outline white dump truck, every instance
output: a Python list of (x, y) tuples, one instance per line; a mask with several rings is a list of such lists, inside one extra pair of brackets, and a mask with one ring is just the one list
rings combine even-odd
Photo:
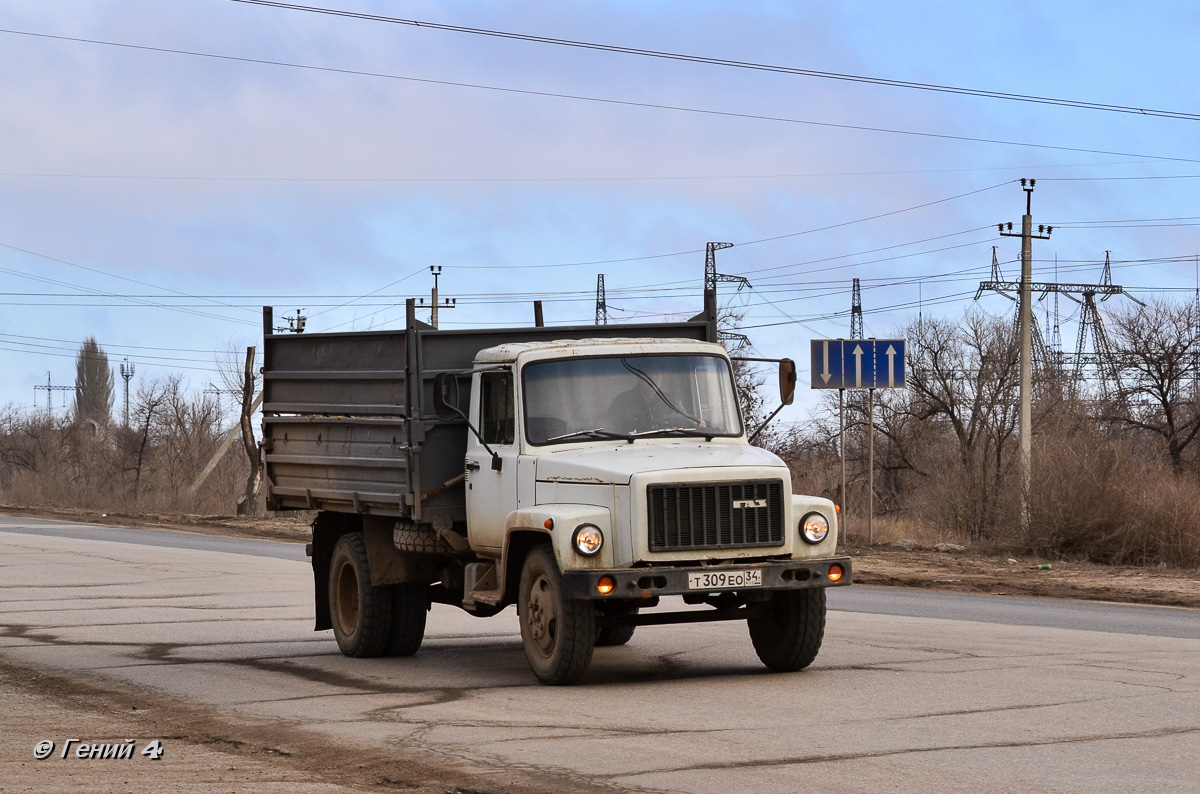
[[(748, 443), (728, 352), (716, 342), (715, 300), (708, 298), (704, 315), (679, 323), (439, 331), (417, 320), (410, 300), (404, 331), (274, 335), (271, 308), (264, 309), (264, 448), (269, 508), (317, 510), (311, 543), (317, 630), (332, 629), (341, 652), (353, 657), (414, 655), (421, 645), (431, 603), (449, 604), (484, 618), (516, 605), (526, 656), (536, 677), (547, 684), (574, 683), (585, 673), (596, 645), (623, 645), (638, 626), (743, 619), (758, 657), (773, 671), (795, 671), (811, 663), (820, 649), (825, 621), (825, 588), (851, 583), (850, 559), (836, 554), (837, 510), (828, 499), (792, 494), (790, 471), (776, 455)], [(794, 365), (781, 361), (781, 399), (789, 401), (795, 382)]]

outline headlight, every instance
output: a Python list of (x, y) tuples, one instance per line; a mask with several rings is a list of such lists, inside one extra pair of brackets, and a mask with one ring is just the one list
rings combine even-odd
[(582, 555), (590, 557), (598, 553), (603, 545), (603, 535), (599, 527), (591, 524), (582, 524), (574, 530), (572, 542), (576, 550)]
[(822, 514), (814, 512), (806, 515), (802, 520), (800, 524), (800, 534), (805, 541), (811, 544), (817, 544), (823, 541), (829, 533), (829, 522)]

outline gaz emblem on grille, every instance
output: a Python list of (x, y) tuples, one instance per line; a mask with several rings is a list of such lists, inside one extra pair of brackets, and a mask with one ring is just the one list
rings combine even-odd
[(733, 500), (733, 507), (737, 509), (762, 508), (767, 507), (767, 499), (742, 499), (742, 500)]

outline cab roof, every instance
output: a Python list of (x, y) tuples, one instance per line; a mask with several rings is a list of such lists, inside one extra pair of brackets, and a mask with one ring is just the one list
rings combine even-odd
[(518, 357), (534, 354), (537, 358), (552, 357), (594, 356), (624, 352), (632, 354), (677, 353), (696, 353), (725, 356), (727, 352), (725, 348), (718, 344), (683, 338), (590, 338), (562, 340), (506, 343), (478, 351), (475, 360), (477, 364), (513, 363)]

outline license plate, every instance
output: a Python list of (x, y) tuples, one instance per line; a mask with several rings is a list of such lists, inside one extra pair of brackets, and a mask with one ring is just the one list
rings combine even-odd
[(762, 586), (762, 571), (757, 569), (748, 570), (730, 570), (692, 573), (688, 573), (688, 587), (692, 590), (717, 590), (736, 589)]

